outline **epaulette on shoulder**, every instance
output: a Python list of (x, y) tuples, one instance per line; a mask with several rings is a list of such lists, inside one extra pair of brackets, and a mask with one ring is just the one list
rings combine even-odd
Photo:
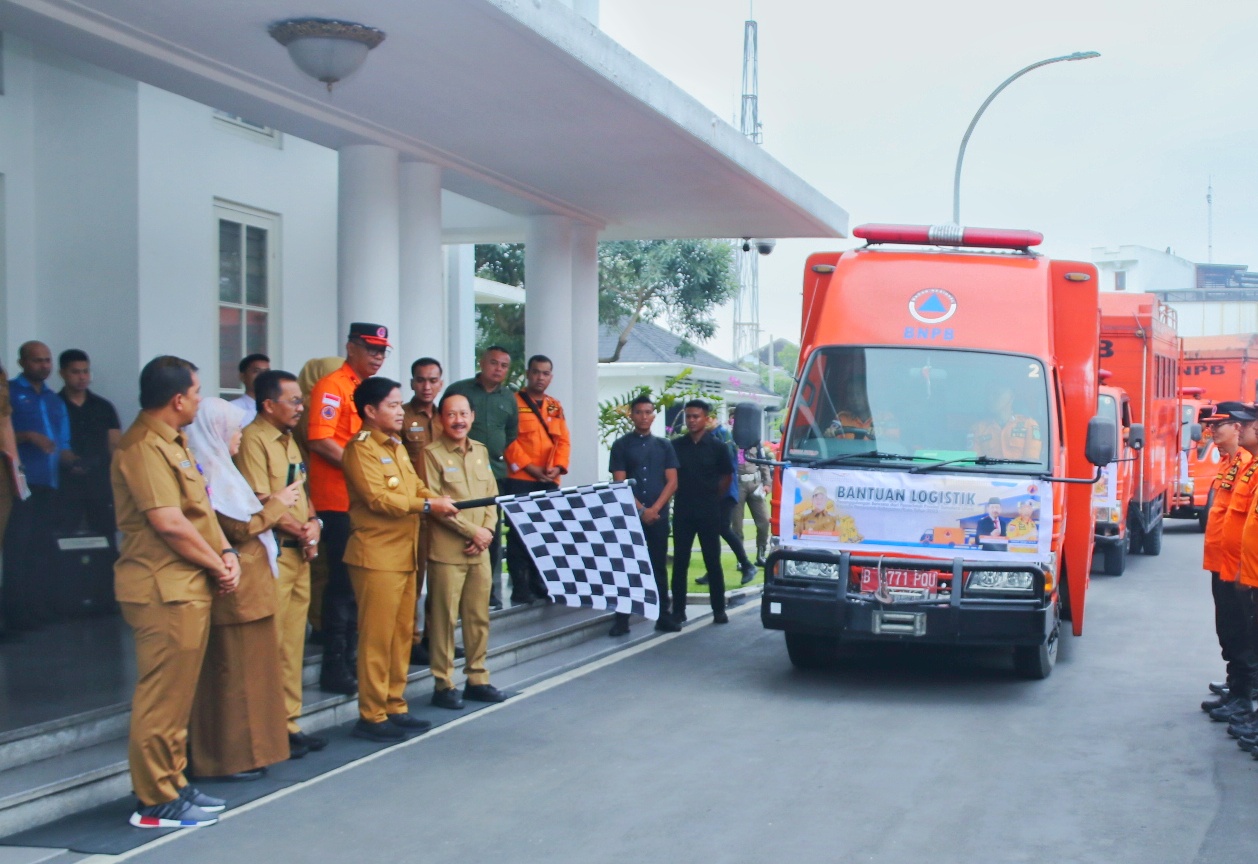
[(370, 432), (367, 430), (362, 430), (355, 436), (354, 440), (360, 442), (368, 440), (370, 437)]

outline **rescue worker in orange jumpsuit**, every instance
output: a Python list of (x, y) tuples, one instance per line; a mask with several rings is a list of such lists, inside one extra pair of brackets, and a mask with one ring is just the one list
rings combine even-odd
[(1039, 461), (1042, 453), (1042, 437), (1039, 423), (1030, 417), (1014, 412), (1014, 395), (1012, 386), (1001, 384), (992, 392), (989, 406), (992, 416), (975, 424), (971, 432), (973, 450), (977, 455), (991, 458)]

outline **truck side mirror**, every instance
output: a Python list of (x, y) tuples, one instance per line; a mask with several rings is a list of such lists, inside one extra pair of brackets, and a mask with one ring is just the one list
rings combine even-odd
[(1117, 438), (1117, 428), (1112, 419), (1097, 415), (1090, 419), (1088, 426), (1085, 447), (1085, 456), (1088, 461), (1095, 466), (1102, 467), (1115, 461), (1115, 445)]
[(1190, 426), (1190, 437), (1193, 442), (1199, 442), (1203, 440), (1203, 426), (1199, 423), (1192, 423)]
[(1138, 451), (1142, 449), (1145, 443), (1145, 432), (1143, 424), (1133, 423), (1129, 429), (1127, 444), (1134, 450)]
[(758, 405), (751, 402), (743, 402), (735, 405), (732, 437), (739, 450), (746, 450), (755, 446), (761, 439), (761, 431), (763, 427), (763, 409)]

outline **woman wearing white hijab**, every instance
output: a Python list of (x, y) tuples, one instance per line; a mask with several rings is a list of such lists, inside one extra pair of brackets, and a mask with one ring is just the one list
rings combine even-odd
[(225, 534), (240, 554), (241, 578), (237, 591), (213, 598), (209, 641), (189, 724), (189, 764), (195, 777), (249, 780), (263, 776), (268, 765), (288, 759), (290, 754), (275, 614), (277, 609), (276, 580), (278, 551), (271, 529), (297, 498), (297, 484), (261, 502), (231, 461), (241, 442), (244, 411), (220, 398), (206, 398), (187, 432), (190, 446), (206, 479), (212, 504)]

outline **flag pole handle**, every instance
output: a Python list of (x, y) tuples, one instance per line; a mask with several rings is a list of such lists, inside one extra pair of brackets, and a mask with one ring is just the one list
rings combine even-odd
[[(620, 484), (613, 482), (603, 482), (605, 483), (590, 484), (582, 486), (573, 486), (533, 492), (526, 495), (504, 495), (493, 497), (486, 497), (455, 502), (455, 506), (461, 510), (490, 506), (518, 498), (529, 498), (544, 497), (550, 495), (565, 494), (579, 490), (595, 490), (608, 488)], [(626, 479), (623, 484), (631, 487), (636, 485), (634, 479)], [(424, 513), (430, 512), (430, 504), (426, 501), (424, 505)]]

